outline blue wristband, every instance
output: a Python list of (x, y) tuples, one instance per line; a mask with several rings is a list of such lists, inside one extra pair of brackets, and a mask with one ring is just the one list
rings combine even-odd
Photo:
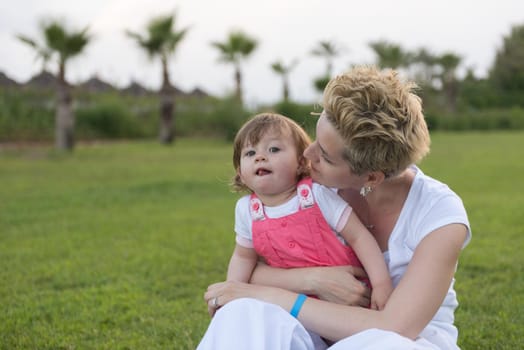
[(296, 299), (294, 304), (290, 312), (290, 313), (293, 317), (297, 318), (300, 311), (303, 305), (303, 304), (307, 298), (307, 296), (303, 294), (299, 294)]

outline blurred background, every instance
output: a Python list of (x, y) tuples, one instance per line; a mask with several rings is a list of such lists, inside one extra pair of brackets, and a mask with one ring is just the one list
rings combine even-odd
[[(275, 110), (300, 120), (320, 101), (322, 89), (329, 78), (357, 64), (376, 64), (386, 68), (393, 68), (420, 85), (430, 129), (514, 129), (523, 127), (524, 51), (524, 2), (515, 0), (472, 2), (447, 0), (429, 3), (412, 0), (394, 2), (379, 0), (360, 2), (339, 0), (325, 1), (300, 1), (182, 0), (176, 1), (148, 0), (36, 1), (22, 0), (6, 5), (0, 14), (0, 142), (56, 139), (57, 147), (72, 149), (73, 139), (158, 137), (167, 145), (177, 136), (201, 134), (230, 138), (246, 116), (262, 110)], [(59, 105), (64, 114), (58, 116)]]

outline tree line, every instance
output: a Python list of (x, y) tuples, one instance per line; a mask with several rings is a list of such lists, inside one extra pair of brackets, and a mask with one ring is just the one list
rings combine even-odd
[[(467, 74), (462, 78), (457, 77), (457, 71), (464, 59), (451, 51), (436, 55), (424, 47), (413, 51), (406, 50), (396, 43), (384, 40), (372, 41), (369, 46), (375, 54), (376, 59), (375, 64), (383, 68), (391, 68), (403, 72), (419, 84), (425, 101), (429, 107), (452, 113), (464, 108), (478, 108), (524, 106), (522, 95), (524, 91), (524, 25), (513, 27), (510, 34), (504, 38), (502, 47), (497, 51), (495, 60), (487, 78), (480, 79), (475, 76), (472, 69), (468, 69)], [(42, 62), (42, 70), (46, 70), (48, 63), (55, 59), (58, 66), (56, 77), (55, 141), (56, 148), (63, 150), (72, 150), (74, 146), (74, 130), (75, 120), (71, 87), (66, 80), (66, 67), (70, 59), (81, 54), (92, 39), (87, 28), (79, 30), (69, 30), (63, 22), (56, 20), (49, 20), (41, 25), (43, 43), (22, 34), (16, 35), (19, 40), (33, 48), (37, 56)], [(153, 18), (148, 22), (144, 31), (139, 33), (128, 30), (124, 33), (153, 59), (159, 59), (161, 63), (162, 81), (158, 94), (160, 108), (159, 139), (161, 143), (170, 144), (175, 140), (175, 129), (176, 104), (173, 84), (170, 80), (169, 61), (188, 32), (190, 28), (177, 28), (176, 13)], [(229, 33), (223, 41), (214, 41), (209, 44), (218, 50), (218, 61), (234, 66), (234, 97), (238, 104), (242, 105), (242, 82), (243, 78), (242, 67), (258, 46), (258, 40), (241, 30), (236, 30)], [(331, 41), (319, 41), (309, 54), (322, 58), (326, 64), (324, 74), (313, 79), (312, 84), (321, 93), (333, 74), (333, 60), (344, 52), (338, 43)], [(280, 60), (269, 63), (273, 72), (282, 78), (282, 103), (290, 103), (289, 81), (291, 72), (298, 65), (298, 60), (294, 59), (286, 63)]]

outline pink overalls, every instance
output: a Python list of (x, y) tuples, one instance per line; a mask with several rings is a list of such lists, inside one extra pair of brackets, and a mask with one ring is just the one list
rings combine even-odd
[(269, 218), (265, 215), (262, 203), (255, 194), (251, 194), (250, 211), (253, 219), (252, 228), (252, 236), (254, 248), (259, 255), (263, 257), (270, 266), (285, 268), (316, 266), (328, 266), (349, 265), (363, 267), (351, 247), (342, 243), (329, 226), (313, 196), (311, 178), (306, 178), (299, 182), (297, 189), (297, 194), (299, 198), (299, 210), (287, 216), (279, 218)]

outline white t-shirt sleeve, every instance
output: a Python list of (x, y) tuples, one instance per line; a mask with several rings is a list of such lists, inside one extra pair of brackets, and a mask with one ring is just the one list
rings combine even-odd
[(465, 208), (462, 201), (458, 195), (451, 190), (448, 186), (421, 173), (417, 175), (413, 185), (415, 191), (413, 200), (406, 204), (408, 210), (406, 214), (409, 218), (411, 229), (406, 242), (410, 248), (414, 249), (427, 235), (439, 228), (451, 224), (463, 224), (468, 229), (468, 234), (463, 246), (464, 247), (468, 244), (471, 238), (471, 231), (469, 222)]
[(253, 248), (252, 237), (252, 222), (251, 215), (249, 211), (249, 204), (250, 196), (246, 195), (239, 199), (236, 204), (235, 211), (235, 224), (234, 228), (236, 235), (236, 242), (240, 245), (247, 248)]
[(419, 221), (414, 232), (419, 232), (421, 233), (417, 240), (417, 244), (430, 233), (439, 228), (451, 224), (456, 224), (456, 223), (465, 225), (468, 231), (468, 235), (463, 245), (464, 248), (468, 244), (471, 238), (471, 233), (466, 211), (462, 202), (459, 197), (450, 191), (450, 193), (440, 198), (432, 205), (431, 210), (427, 211), (425, 216)]
[(315, 200), (328, 224), (333, 230), (338, 232), (344, 227), (346, 223), (352, 208), (348, 204), (348, 203), (337, 194), (335, 190), (319, 184), (313, 183), (312, 189)]

